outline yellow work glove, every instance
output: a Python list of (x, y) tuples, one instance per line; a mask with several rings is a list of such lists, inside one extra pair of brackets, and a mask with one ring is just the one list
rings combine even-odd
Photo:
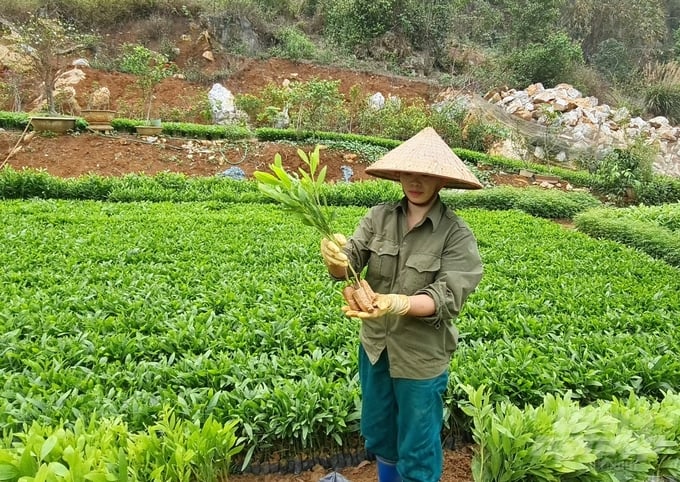
[(342, 308), (346, 316), (367, 319), (375, 318), (390, 314), (406, 315), (410, 309), (410, 302), (407, 295), (399, 294), (376, 294), (374, 298), (372, 311), (363, 311), (354, 310), (347, 306)]
[(333, 234), (334, 242), (324, 237), (321, 241), (321, 253), (325, 263), (329, 267), (331, 266), (348, 267), (348, 259), (343, 250), (343, 249), (347, 242), (345, 236), (339, 233)]

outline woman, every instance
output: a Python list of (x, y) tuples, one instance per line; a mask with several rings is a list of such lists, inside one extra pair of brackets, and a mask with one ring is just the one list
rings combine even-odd
[(370, 174), (400, 182), (405, 196), (399, 202), (382, 204), (371, 208), (347, 242), (342, 234), (335, 234), (335, 242), (323, 239), (321, 252), (330, 274), (337, 280), (346, 279), (349, 265), (358, 273), (366, 268), (365, 279), (377, 294), (371, 304), (355, 309), (343, 307), (345, 315), (362, 319), (360, 333), (359, 371), (362, 393), (361, 431), (368, 451), (376, 455), (379, 482), (413, 481), (438, 482), (442, 471), (443, 455), (440, 438), (443, 420), (443, 395), (447, 388), (450, 359), (456, 347), (458, 334), (453, 322), (481, 279), (483, 270), (475, 238), (466, 224), (440, 200), (439, 193), (442, 188), (479, 189), (482, 185), (432, 128), (426, 128), (388, 153), (365, 170)]

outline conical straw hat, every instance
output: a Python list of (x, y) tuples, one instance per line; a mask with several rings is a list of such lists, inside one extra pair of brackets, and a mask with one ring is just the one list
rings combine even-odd
[(414, 136), (390, 151), (382, 157), (366, 168), (365, 172), (377, 177), (398, 181), (402, 172), (422, 174), (439, 177), (448, 181), (445, 187), (460, 189), (479, 189), (483, 187), (475, 176), (432, 127), (426, 127)]

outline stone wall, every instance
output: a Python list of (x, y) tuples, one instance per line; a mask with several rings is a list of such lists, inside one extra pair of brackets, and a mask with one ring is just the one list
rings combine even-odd
[(509, 89), (490, 92), (483, 98), (469, 99), (471, 108), (487, 118), (491, 117), (509, 128), (515, 138), (498, 146), (495, 154), (511, 157), (531, 157), (571, 164), (576, 159), (584, 156), (599, 159), (615, 148), (624, 148), (640, 138), (657, 150), (653, 171), (663, 174), (680, 177), (680, 128), (670, 124), (666, 117), (656, 117), (648, 120), (632, 116), (626, 108), (615, 109), (598, 101), (596, 97), (585, 97), (570, 84), (560, 84), (552, 88), (545, 88), (538, 82), (522, 90)]

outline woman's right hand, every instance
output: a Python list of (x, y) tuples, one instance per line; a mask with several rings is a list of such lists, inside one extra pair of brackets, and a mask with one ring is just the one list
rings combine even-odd
[(325, 237), (321, 241), (321, 253), (325, 263), (329, 267), (347, 268), (348, 264), (348, 259), (346, 255), (343, 251), (344, 246), (346, 245), (347, 241), (344, 235), (340, 233), (334, 233), (332, 241)]

